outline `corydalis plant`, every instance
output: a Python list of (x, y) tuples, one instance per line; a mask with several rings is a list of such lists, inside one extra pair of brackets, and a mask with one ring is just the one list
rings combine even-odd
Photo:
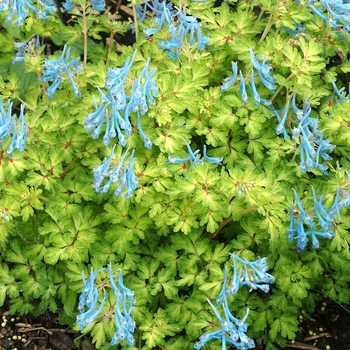
[[(216, 300), (216, 304), (223, 307), (225, 318), (222, 318), (215, 306), (211, 303), (209, 299), (207, 300), (221, 325), (221, 329), (210, 333), (206, 333), (201, 336), (199, 340), (194, 346), (195, 349), (200, 349), (208, 342), (215, 339), (221, 340), (222, 344), (222, 349), (226, 349), (226, 344), (234, 345), (238, 349), (250, 349), (255, 348), (255, 342), (245, 334), (249, 328), (245, 322), (249, 314), (249, 309), (247, 309), (246, 314), (242, 320), (239, 320), (232, 315), (229, 309), (229, 304), (227, 298), (231, 295), (236, 294), (241, 286), (246, 285), (250, 287), (250, 291), (260, 289), (265, 292), (269, 291), (269, 284), (274, 283), (276, 278), (267, 273), (268, 267), (266, 258), (260, 258), (252, 263), (245, 259), (239, 258), (236, 254), (231, 254), (232, 260), (233, 274), (229, 289), (227, 289), (228, 277), (227, 269), (225, 267), (224, 276), (224, 280), (221, 292)], [(241, 266), (238, 270), (237, 260)]]
[[(114, 319), (116, 327), (116, 331), (111, 341), (111, 345), (115, 345), (126, 338), (128, 346), (133, 346), (135, 342), (133, 334), (135, 330), (135, 321), (132, 319), (131, 314), (134, 308), (134, 292), (125, 286), (123, 280), (122, 271), (120, 270), (118, 275), (117, 282), (114, 276), (112, 268), (112, 264), (109, 264), (108, 269), (109, 282), (115, 296), (115, 306)], [(95, 284), (95, 281), (98, 274), (106, 270), (105, 267), (94, 272), (92, 267), (88, 280), (85, 279), (84, 270), (82, 273), (83, 284), (84, 284), (82, 292), (79, 298), (78, 310), (80, 314), (76, 317), (76, 322), (80, 327), (81, 330), (89, 326), (94, 322), (96, 318), (100, 316), (105, 302), (108, 298), (105, 293), (102, 300), (103, 301), (99, 302), (99, 291)]]

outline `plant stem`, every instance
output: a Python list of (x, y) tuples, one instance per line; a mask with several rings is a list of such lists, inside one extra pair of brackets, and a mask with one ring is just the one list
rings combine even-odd
[(134, 23), (135, 37), (136, 43), (138, 40), (138, 25), (137, 16), (136, 7), (133, 3), (132, 5), (134, 18)]
[[(276, 98), (278, 94), (284, 86), (282, 85), (280, 85), (274, 94), (271, 98), (271, 100), (270, 98), (271, 104), (275, 98)], [(290, 80), (290, 79), (296, 74), (292, 73), (286, 78), (286, 81)]]
[(51, 201), (49, 199), (43, 196), (39, 195), (38, 194), (37, 198), (47, 202)]
[(264, 13), (264, 10), (261, 8), (260, 12), (257, 19), (256, 19), (255, 23), (253, 27), (253, 31), (254, 30), (260, 21)]
[(83, 6), (83, 36), (84, 44), (83, 61), (83, 65), (86, 66), (87, 60), (87, 50), (88, 52), (87, 43), (88, 36), (87, 33), (87, 23), (86, 8), (87, 7)]
[(260, 39), (259, 42), (260, 43), (265, 39), (274, 22), (274, 17), (272, 13), (269, 18), (268, 22)]
[(66, 168), (62, 174), (61, 173), (60, 178), (63, 182), (64, 180), (64, 179), (67, 173), (72, 166), (78, 158), (77, 155)]

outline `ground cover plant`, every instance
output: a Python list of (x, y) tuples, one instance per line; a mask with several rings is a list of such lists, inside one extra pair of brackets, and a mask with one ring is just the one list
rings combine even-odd
[[(262, 343), (271, 350), (296, 337), (300, 312), (312, 315), (317, 301), (325, 296), (345, 305), (350, 301), (349, 281), (350, 201), (349, 15), (350, 4), (339, 0), (307, 1), (152, 1), (132, 4), (134, 20), (120, 21), (103, 1), (75, 0), (56, 4), (46, 0), (0, 1), (0, 181), (0, 305), (9, 300), (11, 313), (40, 314), (48, 310), (59, 313), (61, 322), (91, 337), (97, 348), (164, 349), (248, 349)], [(119, 45), (117, 38), (131, 30), (136, 39), (133, 45)], [(59, 17), (60, 4), (64, 13)]]

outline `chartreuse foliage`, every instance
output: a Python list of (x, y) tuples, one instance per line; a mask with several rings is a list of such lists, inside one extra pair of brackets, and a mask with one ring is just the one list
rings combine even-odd
[[(350, 176), (350, 110), (348, 91), (350, 64), (348, 55), (349, 29), (347, 4), (334, 6), (334, 1), (286, 1), (166, 2), (153, 1), (135, 6), (137, 41), (131, 46), (117, 46), (114, 37), (127, 31), (130, 24), (115, 20), (100, 1), (77, 0), (65, 2), (64, 8), (74, 14), (68, 26), (61, 22), (50, 2), (18, 1), (14, 5), (26, 3), (27, 12), (14, 13), (14, 8), (0, 4), (0, 143), (0, 304), (8, 303), (11, 312), (39, 314), (49, 310), (59, 313), (62, 322), (91, 335), (97, 348), (108, 349), (118, 343), (119, 348), (146, 349), (192, 349), (202, 334), (210, 334), (210, 341), (197, 344), (205, 349), (225, 349), (226, 334), (222, 330), (227, 319), (244, 333), (241, 346), (264, 343), (268, 350), (296, 337), (300, 309), (311, 315), (321, 295), (349, 304), (350, 236), (349, 196)], [(259, 285), (253, 294), (246, 286), (227, 296), (224, 311), (214, 305), (216, 299), (243, 273), (244, 283), (252, 286), (260, 275), (255, 269), (232, 275), (231, 253), (240, 264), (263, 260), (275, 282), (268, 287)]]

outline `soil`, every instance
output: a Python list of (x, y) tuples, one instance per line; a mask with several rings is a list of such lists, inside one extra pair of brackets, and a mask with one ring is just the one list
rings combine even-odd
[[(0, 317), (1, 321), (0, 334), (0, 349), (13, 350), (72, 350), (76, 349), (85, 350), (94, 350), (95, 348), (87, 336), (84, 337), (84, 341), (80, 343), (79, 347), (75, 345), (74, 339), (80, 337), (80, 333), (64, 326), (58, 324), (58, 316), (49, 312), (44, 315), (36, 317), (28, 315), (24, 316), (16, 315), (12, 315), (0, 308)], [(312, 318), (304, 317), (300, 319), (299, 332), (295, 341), (287, 343), (286, 349), (327, 350), (350, 350), (350, 313), (339, 305), (331, 301), (327, 300), (320, 304)], [(256, 350), (264, 350), (263, 345), (256, 347)]]

